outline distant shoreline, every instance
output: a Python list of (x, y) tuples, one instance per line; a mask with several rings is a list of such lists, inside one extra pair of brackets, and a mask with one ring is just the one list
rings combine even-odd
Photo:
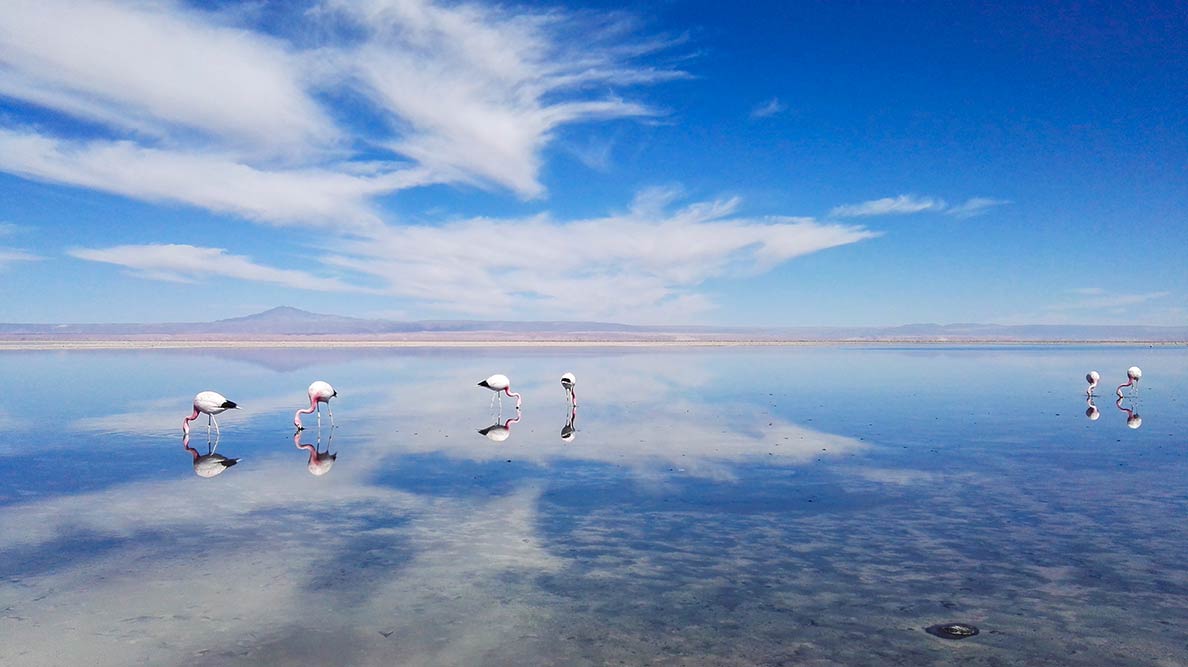
[(715, 338), (677, 339), (633, 339), (613, 338), (565, 339), (546, 338), (537, 340), (518, 337), (499, 339), (417, 339), (287, 337), (251, 339), (80, 339), (64, 340), (42, 339), (0, 339), (0, 351), (45, 351), (211, 349), (328, 348), (358, 349), (540, 347), (660, 347), (669, 348), (692, 347), (848, 347), (897, 345), (918, 346), (1036, 346), (1089, 345), (1129, 347), (1188, 347), (1188, 341), (1100, 340), (895, 339), (799, 340), (731, 339)]

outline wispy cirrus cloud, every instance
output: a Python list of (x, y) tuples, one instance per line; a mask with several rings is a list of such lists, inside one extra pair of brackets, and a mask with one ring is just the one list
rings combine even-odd
[(829, 217), (838, 218), (865, 217), (912, 214), (923, 212), (935, 212), (959, 218), (968, 218), (983, 214), (993, 207), (1012, 203), (1007, 200), (978, 197), (971, 198), (961, 204), (953, 205), (946, 203), (943, 199), (906, 194), (853, 204), (837, 206), (830, 210)]
[(1159, 291), (1140, 293), (1126, 293), (1112, 292), (1096, 287), (1074, 289), (1069, 291), (1081, 297), (1075, 300), (1048, 306), (1053, 310), (1085, 310), (1112, 309), (1144, 304), (1170, 295), (1169, 291)]
[[(0, 246), (0, 270), (5, 270), (11, 263), (21, 262), (38, 261), (44, 258), (21, 249), (12, 247)], [(15, 234), (22, 228), (12, 223), (0, 222), (0, 237), (10, 236)]]
[(963, 219), (982, 215), (992, 208), (999, 206), (1007, 205), (1013, 202), (1008, 200), (980, 197), (974, 197), (961, 204), (948, 207), (943, 210), (944, 214)]
[(546, 215), (504, 219), (479, 217), (438, 225), (381, 226), (334, 240), (320, 260), (328, 277), (262, 265), (220, 249), (178, 245), (140, 245), (70, 250), (72, 257), (121, 265), (147, 278), (196, 281), (227, 277), (315, 290), (372, 292), (398, 297), (416, 305), (451, 313), (498, 315), (513, 311), (523, 317), (613, 318), (634, 321), (672, 321), (698, 317), (714, 304), (697, 290), (707, 280), (752, 275), (804, 255), (872, 238), (879, 234), (860, 226), (820, 222), (810, 218), (742, 216), (738, 198), (699, 202), (673, 209), (674, 191), (657, 189), (641, 193), (627, 212), (590, 219), (555, 220)]
[(371, 292), (367, 287), (348, 284), (336, 278), (319, 276), (303, 271), (265, 266), (254, 262), (250, 258), (227, 253), (224, 249), (203, 247), (181, 244), (145, 244), (141, 245), (125, 245), (106, 248), (75, 248), (68, 251), (69, 255), (81, 259), (112, 264), (124, 267), (145, 278), (178, 282), (200, 282), (226, 278), (266, 283), (299, 289), (323, 291)]
[(778, 99), (778, 97), (774, 97), (753, 108), (749, 116), (754, 119), (765, 118), (777, 115), (786, 110), (787, 106)]
[(914, 195), (900, 195), (896, 197), (889, 197), (853, 204), (837, 206), (830, 210), (829, 216), (838, 218), (879, 216), (916, 213), (924, 211), (934, 211), (943, 210), (946, 205), (944, 201), (928, 197), (918, 197)]
[[(270, 222), (323, 224), (340, 220), (349, 225), (373, 219), (373, 198), (404, 189), (436, 183), (466, 183), (507, 189), (525, 198), (541, 195), (541, 153), (560, 127), (571, 124), (655, 115), (658, 111), (643, 103), (624, 99), (618, 91), (686, 76), (678, 70), (634, 65), (637, 58), (671, 45), (663, 40), (634, 39), (626, 19), (607, 18), (600, 23), (585, 15), (417, 0), (376, 0), (360, 4), (326, 0), (293, 15), (288, 32), (264, 32), (246, 19), (251, 12), (202, 12), (173, 1), (119, 4), (94, 0), (17, 1), (0, 5), (0, 94), (98, 125), (88, 139), (0, 121), (0, 171), (152, 201), (169, 200)], [(383, 122), (356, 123), (360, 114)]]

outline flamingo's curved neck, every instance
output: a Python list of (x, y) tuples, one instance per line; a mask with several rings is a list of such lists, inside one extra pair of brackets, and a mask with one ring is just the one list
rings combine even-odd
[(192, 414), (183, 420), (183, 431), (185, 434), (189, 434), (189, 422), (195, 419), (197, 419), (200, 413), (197, 407), (198, 406), (194, 406)]
[(1126, 383), (1119, 385), (1116, 390), (1116, 393), (1119, 399), (1123, 398), (1122, 388), (1131, 386), (1135, 383), (1133, 379), (1129, 379)]
[(511, 392), (509, 387), (505, 387), (504, 392), (507, 395), (516, 399), (518, 408), (521, 403), (521, 395), (517, 392)]
[(310, 398), (310, 406), (307, 408), (297, 410), (294, 415), (294, 423), (299, 426), (301, 425), (300, 416), (302, 414), (311, 414), (316, 410), (317, 400), (311, 393)]

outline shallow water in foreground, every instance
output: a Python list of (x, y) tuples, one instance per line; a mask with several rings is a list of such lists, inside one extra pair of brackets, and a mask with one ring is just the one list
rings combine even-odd
[[(3, 353), (0, 368), (7, 390), (0, 417), (0, 662), (7, 665), (538, 665), (1188, 665), (1188, 349), (1139, 347), (869, 348), (748, 349), (352, 350)], [(217, 453), (243, 460), (211, 479), (197, 477), (179, 429), (195, 391), (215, 388), (244, 408), (222, 415)], [(338, 454), (329, 473), (311, 476), (306, 444), (318, 445), (314, 418), (295, 444), (291, 419), (314, 378), (335, 384), (333, 440), (325, 414), (320, 445)], [(505, 372), (524, 397), (524, 412), (499, 443), (476, 432), (516, 417), (510, 398), (498, 420), (478, 379)], [(1145, 370), (1139, 396), (1122, 404), (1143, 419), (1136, 430), (1113, 401), (1113, 388), (1135, 363)], [(572, 441), (560, 439), (570, 417), (558, 377), (575, 372), (579, 402)], [(1103, 372), (1098, 420), (1087, 419), (1082, 377), (1091, 368)], [(981, 633), (959, 641), (934, 637), (924, 628), (953, 621), (974, 624)], [(204, 419), (188, 444), (207, 454)]]

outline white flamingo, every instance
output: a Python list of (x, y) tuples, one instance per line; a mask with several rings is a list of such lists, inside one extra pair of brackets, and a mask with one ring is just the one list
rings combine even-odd
[(302, 414), (309, 414), (317, 411), (318, 428), (321, 428), (320, 404), (326, 403), (331, 421), (331, 429), (335, 427), (332, 410), (329, 403), (330, 399), (337, 396), (337, 392), (329, 383), (318, 380), (309, 385), (307, 392), (310, 402), (309, 408), (297, 410), (294, 415), (293, 422), (298, 431), (304, 429), (300, 416)]
[(502, 408), (501, 397), (501, 392), (516, 399), (516, 409), (519, 410), (521, 406), (521, 394), (510, 391), (510, 380), (506, 375), (500, 374), (494, 374), (484, 380), (479, 382), (478, 386), (488, 388), (496, 393), (491, 402), (494, 403), (497, 397)]
[(183, 433), (189, 434), (190, 430), (189, 422), (198, 418), (200, 413), (208, 414), (208, 437), (211, 423), (213, 423), (217, 435), (221, 435), (217, 421), (213, 417), (229, 409), (239, 408), (236, 403), (228, 400), (222, 395), (213, 391), (202, 391), (195, 396), (193, 402), (193, 413), (183, 420)]
[(1095, 370), (1090, 372), (1085, 376), (1088, 383), (1087, 394), (1089, 396), (1093, 396), (1095, 388), (1097, 387), (1100, 380), (1100, 374)]
[(1128, 381), (1125, 383), (1118, 386), (1116, 392), (1118, 398), (1123, 398), (1122, 388), (1134, 385), (1137, 392), (1137, 383), (1141, 380), (1142, 372), (1140, 368), (1136, 366), (1132, 366), (1127, 371)]
[(576, 378), (572, 372), (567, 372), (562, 375), (560, 380), (569, 402), (575, 407), (577, 406), (575, 390)]

